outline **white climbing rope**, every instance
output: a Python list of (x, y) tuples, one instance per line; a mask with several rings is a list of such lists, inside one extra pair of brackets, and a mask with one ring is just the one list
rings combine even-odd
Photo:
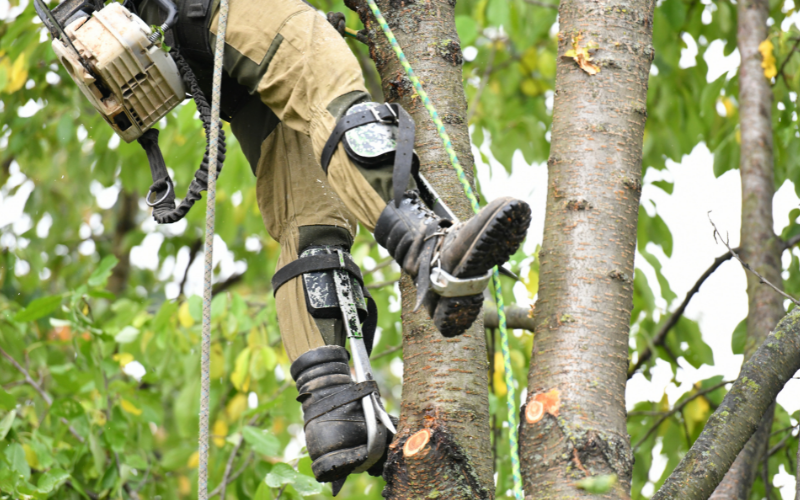
[(210, 385), (211, 310), (213, 257), (213, 246), (215, 230), (215, 216), (216, 182), (218, 167), (218, 142), (219, 142), (221, 82), (223, 66), (223, 53), (228, 16), (228, 0), (221, 0), (214, 60), (214, 67), (212, 88), (211, 125), (209, 145), (209, 154), (205, 242), (204, 249), (204, 275), (201, 360), (201, 391), (200, 398), (199, 431), (198, 500), (208, 500), (209, 413)]

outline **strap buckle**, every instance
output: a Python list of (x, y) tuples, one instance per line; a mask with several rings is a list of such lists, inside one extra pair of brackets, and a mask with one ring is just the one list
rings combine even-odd
[(459, 297), (473, 295), (481, 293), (488, 285), (492, 275), (491, 269), (484, 275), (476, 277), (463, 279), (457, 278), (446, 272), (441, 267), (437, 267), (432, 270), (430, 275), (431, 287), (437, 294), (443, 297)]
[(385, 104), (384, 107), (389, 110), (393, 118), (387, 119), (383, 119), (377, 111), (378, 107), (374, 106), (369, 108), (371, 112), (375, 118), (378, 123), (390, 125), (398, 122), (398, 117), (396, 113), (389, 104)]
[(150, 201), (153, 191), (151, 188), (148, 192), (145, 198), (145, 202), (147, 206), (151, 207), (151, 208), (156, 206), (165, 200), (169, 195), (172, 190), (172, 184), (170, 181), (166, 181), (167, 189), (164, 195), (160, 198), (153, 202)]

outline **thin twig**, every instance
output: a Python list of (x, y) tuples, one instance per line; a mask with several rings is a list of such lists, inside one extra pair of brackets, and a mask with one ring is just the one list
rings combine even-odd
[(661, 417), (633, 447), (634, 453), (665, 420), (676, 413), (681, 411), (688, 403), (695, 399), (706, 395), (722, 387), (727, 384), (731, 384), (731, 381), (723, 381), (709, 388), (692, 395), (670, 410), (666, 412), (663, 412)]
[(777, 75), (781, 75), (786, 83), (786, 77), (784, 73), (784, 69), (786, 65), (800, 44), (800, 38), (795, 38), (795, 42), (778, 70)]
[(710, 210), (708, 216), (710, 222), (714, 229), (715, 241), (718, 234), (720, 239), (729, 250), (734, 258), (747, 270), (754, 274), (760, 281), (760, 283), (765, 284), (772, 288), (775, 291), (787, 299), (791, 301), (796, 305), (800, 306), (800, 301), (789, 295), (767, 280), (758, 272), (751, 268), (751, 266), (742, 260), (735, 251), (731, 248), (727, 239), (723, 239), (721, 234), (714, 223), (710, 216)]
[[(731, 251), (716, 258), (712, 264), (700, 277), (689, 291), (681, 304), (671, 315), (651, 340), (652, 345), (658, 346), (663, 344), (669, 331), (676, 325), (688, 306), (694, 295), (699, 292), (702, 285), (721, 265), (732, 257)], [(628, 376), (629, 380), (652, 356), (654, 352), (648, 347), (641, 353), (636, 362), (628, 371)]]
[(372, 360), (376, 360), (389, 355), (399, 350), (403, 347), (402, 345), (399, 345), (388, 348), (380, 353), (371, 357)]
[(362, 275), (367, 275), (389, 266), (394, 262), (394, 258), (390, 258), (377, 264), (371, 269), (364, 271), (363, 271)]
[(190, 268), (195, 260), (198, 253), (202, 248), (203, 240), (199, 238), (193, 242), (189, 249), (190, 254), (188, 263), (183, 277), (180, 284), (179, 293), (182, 294), (184, 293), (184, 288), (188, 278)]
[[(45, 392), (41, 385), (32, 378), (27, 370), (20, 365), (17, 361), (4, 350), (0, 347), (0, 354), (8, 360), (25, 378), (25, 382), (34, 388), (40, 395), (45, 402), (48, 408), (52, 405), (53, 400), (51, 396)], [(63, 424), (67, 425), (70, 432), (79, 442), (84, 443), (85, 441), (83, 437), (70, 425), (68, 420), (62, 417), (60, 420)]]
[(399, 277), (398, 279), (389, 280), (381, 282), (369, 284), (365, 287), (368, 289), (376, 289), (395, 284), (396, 283), (400, 281)]
[(497, 44), (495, 40), (491, 40), (491, 49), (485, 70), (484, 71), (475, 95), (471, 104), (469, 107), (468, 113), (466, 121), (469, 122), (475, 114), (483, 91), (493, 70), (493, 65), (496, 53), (496, 48)]
[(782, 242), (782, 246), (783, 250), (789, 249), (790, 248), (800, 243), (800, 235), (796, 235), (787, 240)]

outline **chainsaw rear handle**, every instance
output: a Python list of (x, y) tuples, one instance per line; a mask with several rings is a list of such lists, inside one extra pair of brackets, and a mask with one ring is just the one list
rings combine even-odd
[[(166, 32), (174, 26), (177, 20), (178, 14), (178, 10), (175, 4), (174, 4), (169, 0), (153, 0), (162, 10), (166, 12), (166, 19), (160, 27), (162, 32)], [(149, 37), (150, 42), (155, 42), (162, 35), (155, 30)]]

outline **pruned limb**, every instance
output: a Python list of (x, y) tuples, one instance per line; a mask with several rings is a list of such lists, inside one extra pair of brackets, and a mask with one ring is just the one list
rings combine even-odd
[[(524, 329), (534, 332), (534, 319), (530, 316), (531, 312), (531, 308), (514, 305), (507, 305), (505, 308), (507, 327), (511, 329)], [(484, 320), (484, 324), (485, 328), (499, 328), (499, 320), (496, 309), (492, 307), (485, 307)]]
[[(730, 251), (715, 259), (711, 266), (704, 272), (689, 291), (681, 304), (670, 316), (651, 340), (652, 346), (659, 346), (664, 344), (666, 337), (669, 332), (678, 322), (680, 318), (684, 313), (694, 295), (699, 292), (702, 285), (721, 265), (732, 257), (732, 252)], [(646, 363), (653, 356), (653, 351), (648, 346), (640, 355), (634, 365), (629, 368), (628, 373), (628, 379)], [(738, 247), (735, 251), (739, 251)]]
[[(32, 378), (27, 370), (23, 367), (11, 356), (4, 350), (0, 347), (0, 354), (8, 360), (24, 377), (26, 382), (38, 392), (49, 408), (52, 404), (53, 400), (51, 396), (45, 392), (41, 385)], [(62, 417), (60, 420), (63, 424), (67, 425), (70, 432), (79, 442), (84, 443), (84, 438), (70, 425), (68, 420)]]
[(679, 498), (685, 500), (705, 500), (711, 495), (751, 436), (759, 426), (761, 419), (785, 384), (800, 368), (800, 310), (796, 308), (784, 317), (751, 358), (743, 366), (740, 374), (721, 404), (710, 418), (698, 439), (653, 498), (659, 500)]
[[(724, 381), (704, 390), (698, 392), (692, 395), (680, 403), (670, 410), (665, 412), (656, 412), (655, 415), (661, 415), (661, 417), (645, 434), (633, 447), (634, 452), (649, 438), (652, 433), (656, 431), (665, 420), (676, 413), (681, 412), (686, 405), (693, 400), (706, 395), (732, 382), (728, 381)], [(650, 416), (651, 412), (630, 412), (629, 416), (647, 415)]]
[(749, 271), (759, 278), (760, 282), (767, 285), (782, 296), (791, 301), (796, 305), (800, 306), (800, 301), (799, 301), (776, 286), (766, 279), (758, 272), (740, 258), (736, 251), (730, 247), (729, 243), (727, 238), (723, 238), (710, 216), (710, 211), (708, 217), (714, 229), (714, 235), (719, 237), (723, 244), (727, 247), (734, 258), (748, 271)]

